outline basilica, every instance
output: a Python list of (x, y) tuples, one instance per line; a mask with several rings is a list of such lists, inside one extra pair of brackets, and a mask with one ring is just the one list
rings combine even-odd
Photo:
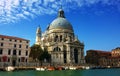
[(85, 60), (84, 59), (84, 43), (81, 42), (74, 33), (74, 32), (73, 28), (71, 24), (66, 18), (64, 14), (64, 10), (62, 8), (58, 10), (58, 14), (57, 18), (52, 21), (48, 26), (45, 32), (43, 33), (41, 32), (41, 28), (39, 27), (37, 28), (36, 33), (36, 43), (34, 44), (40, 45), (42, 48), (43, 49), (47, 48), (47, 50), (51, 56), (51, 64), (66, 65), (77, 65), (84, 64)]

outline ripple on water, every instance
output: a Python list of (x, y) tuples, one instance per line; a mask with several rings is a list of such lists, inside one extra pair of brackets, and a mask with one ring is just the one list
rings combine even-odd
[(120, 69), (95, 69), (93, 70), (73, 70), (75, 71), (70, 70), (56, 71), (42, 71), (28, 70), (15, 71), (11, 72), (0, 71), (0, 76), (120, 76)]

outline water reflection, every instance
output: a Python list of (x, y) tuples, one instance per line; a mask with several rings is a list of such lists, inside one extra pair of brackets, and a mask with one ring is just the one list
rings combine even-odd
[(70, 71), (65, 70), (63, 71), (51, 71), (39, 72), (40, 71), (36, 72), (36, 76), (41, 76), (39, 75), (44, 76), (83, 76), (82, 73), (84, 71), (80, 70), (82, 71), (78, 70), (74, 71), (70, 70)]

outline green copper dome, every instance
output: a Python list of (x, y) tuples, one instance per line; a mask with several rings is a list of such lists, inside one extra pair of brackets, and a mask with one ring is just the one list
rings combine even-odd
[(54, 29), (65, 29), (72, 30), (73, 32), (73, 28), (69, 21), (67, 20), (66, 19), (64, 15), (64, 11), (61, 9), (59, 9), (58, 13), (58, 17), (54, 20), (52, 21), (49, 27), (49, 30)]

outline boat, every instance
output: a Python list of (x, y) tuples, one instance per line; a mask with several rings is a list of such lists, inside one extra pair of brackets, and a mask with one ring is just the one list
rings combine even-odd
[(9, 67), (5, 67), (6, 72), (7, 71), (12, 71), (16, 69), (12, 66), (7, 66)]
[(86, 71), (87, 70), (91, 68), (88, 66), (85, 67)]
[(52, 71), (56, 69), (53, 67), (48, 67), (47, 69), (48, 71)]
[(55, 70), (64, 70), (66, 69), (60, 66), (58, 67), (56, 67)]
[(69, 67), (65, 66), (64, 68), (65, 70), (69, 70)]
[(70, 65), (69, 70), (76, 70), (77, 68), (73, 66), (71, 66)]
[(45, 71), (45, 68), (41, 67), (42, 68), (34, 68), (38, 71)]

